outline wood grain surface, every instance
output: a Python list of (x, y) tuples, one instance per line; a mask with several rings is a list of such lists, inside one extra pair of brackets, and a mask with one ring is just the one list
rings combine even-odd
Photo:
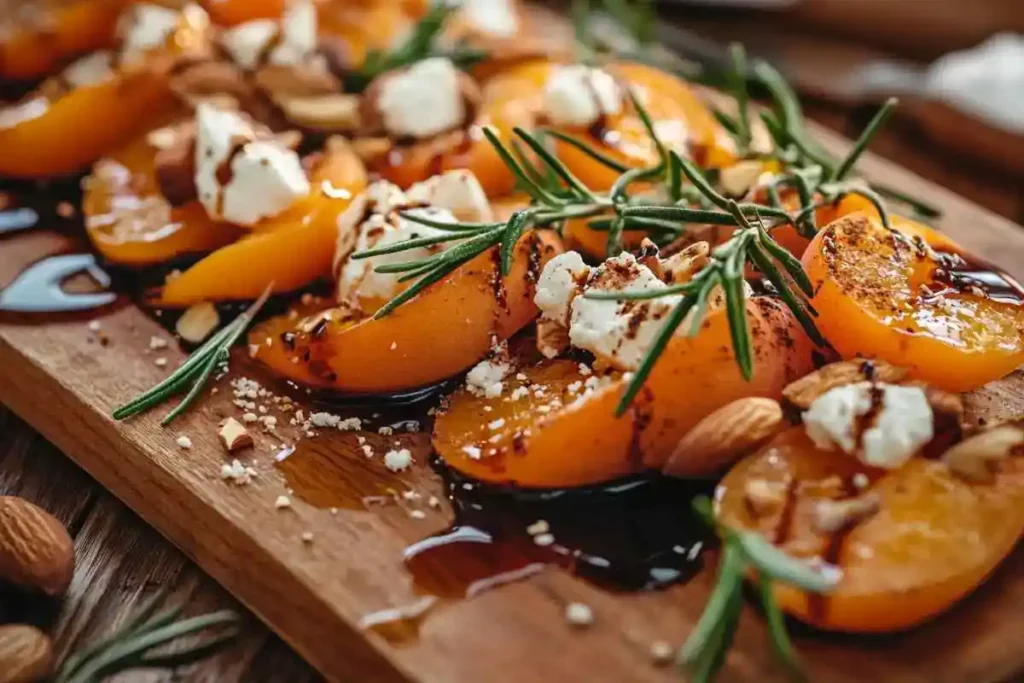
[[(658, 592), (610, 594), (553, 566), (466, 600), (449, 591), (444, 567), (436, 567), (430, 581), (416, 580), (401, 560), (405, 547), (451, 524), (450, 507), (431, 508), (393, 494), (414, 490), (424, 501), (443, 494), (441, 483), (427, 466), (427, 434), (379, 435), (382, 420), (371, 420), (366, 437), (378, 455), (367, 460), (357, 448), (356, 434), (333, 431), (308, 439), (284, 420), (275, 434), (258, 434), (256, 447), (241, 458), (258, 473), (251, 484), (239, 487), (220, 479), (225, 455), (215, 436), (220, 419), (241, 413), (231, 402), (230, 378), (243, 375), (265, 380), (240, 351), (234, 355), (232, 375), (217, 383), (218, 392), (165, 430), (158, 427), (161, 409), (121, 424), (109, 418), (113, 408), (165, 377), (168, 371), (153, 361), (165, 356), (171, 368), (186, 355), (177, 349), (149, 350), (151, 336), (169, 337), (158, 323), (124, 300), (95, 315), (54, 317), (6, 316), (0, 319), (0, 400), (154, 527), (290, 643), (330, 680), (418, 683), (530, 681), (675, 681), (679, 674), (653, 665), (649, 651), (656, 640), (677, 644), (687, 636), (706, 601), (714, 573), (704, 570), (691, 582)], [(936, 621), (906, 634), (876, 638), (835, 637), (796, 628), (797, 644), (815, 682), (862, 682), (995, 683), (1017, 679), (1024, 671), (1019, 614), (1024, 607), (1024, 553), (1019, 549), (976, 594)], [(0, 475), (0, 490), (19, 492), (55, 511), (75, 532), (80, 564), (69, 603), (53, 626), (63, 653), (112, 623), (112, 613), (160, 583), (171, 581), (180, 596), (197, 595), (189, 610), (223, 604), (224, 597), (174, 552), (131, 523), (130, 512), (107, 496), (68, 496), (81, 472), (50, 480), (28, 454), (56, 452), (26, 432), (27, 445), (7, 450), (0, 457), (26, 461)], [(868, 156), (859, 168), (872, 179), (927, 199), (947, 212), (940, 226), (971, 250), (1024, 278), (1024, 229), (880, 158)], [(747, 609), (721, 681), (781, 681), (787, 678), (775, 661), (757, 613)], [(215, 680), (305, 680), (309, 673), (273, 640), (267, 649), (248, 647), (221, 656), (240, 660), (220, 667)], [(6, 283), (32, 260), (76, 246), (72, 235), (35, 231), (2, 239), (0, 283)], [(1017, 374), (973, 400), (981, 411), (1019, 411), (1024, 402), (1024, 377)], [(382, 610), (429, 605), (431, 609), (396, 633), (365, 629), (363, 619)], [(411, 447), (417, 460), (412, 472), (387, 472), (380, 454), (397, 445)], [(563, 618), (566, 604), (577, 601), (591, 605), (597, 620), (585, 632), (571, 628)], [(813, 130), (827, 146), (840, 153), (848, 143), (817, 127)], [(277, 466), (273, 453), (302, 440), (303, 448)], [(0, 431), (23, 428), (19, 420), (0, 412)], [(278, 510), (274, 500), (288, 494), (293, 507)], [(86, 323), (99, 320), (105, 345)], [(127, 559), (114, 566), (103, 560), (108, 552)], [(184, 450), (175, 441), (184, 434), (193, 447)], [(266, 638), (257, 627), (247, 637)]]

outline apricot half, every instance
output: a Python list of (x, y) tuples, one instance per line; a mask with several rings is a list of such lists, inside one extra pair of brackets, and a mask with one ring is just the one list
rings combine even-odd
[(92, 174), (84, 180), (83, 210), (87, 235), (96, 249), (111, 262), (138, 267), (162, 263), (184, 254), (208, 251), (232, 242), (244, 233), (238, 227), (211, 221), (201, 204), (195, 200), (180, 207), (172, 207), (161, 194), (154, 166), (156, 151), (143, 134), (122, 147), (109, 157), (95, 163)]
[[(254, 232), (212, 253), (167, 283), (160, 295), (158, 303), (164, 306), (186, 306), (202, 301), (240, 300), (255, 299), (273, 282), (273, 292), (286, 292), (301, 288), (320, 278), (329, 278), (337, 236), (337, 220), (352, 198), (365, 188), (367, 180), (365, 169), (349, 145), (341, 141), (329, 140), (324, 156), (311, 171), (311, 193), (281, 214), (256, 226)], [(342, 190), (348, 198), (331, 197), (324, 193), (323, 182), (330, 182), (335, 195)]]
[(950, 240), (925, 227), (896, 219), (897, 234), (885, 229), (877, 218), (856, 213), (836, 221), (818, 233), (802, 260), (815, 289), (812, 303), (819, 315), (816, 322), (823, 334), (843, 357), (877, 357), (910, 370), (912, 376), (948, 390), (964, 392), (1003, 376), (1024, 363), (1024, 292), (1011, 278), (976, 262)]
[(503, 278), (499, 277), (496, 247), (479, 255), (383, 318), (374, 319), (335, 308), (306, 319), (275, 318), (253, 329), (249, 343), (258, 346), (255, 357), (285, 378), (313, 386), (326, 387), (352, 392), (389, 392), (425, 386), (462, 372), (484, 357), (497, 340), (505, 339), (526, 325), (538, 313), (533, 301), (536, 279), (543, 264), (561, 251), (561, 244), (553, 231), (529, 231), (516, 245), (511, 273)]
[(11, 7), (20, 3), (5, 4), (3, 36), (0, 40), (0, 76), (7, 79), (28, 79), (48, 74), (73, 56), (110, 46), (113, 42), (119, 14), (130, 0), (75, 0), (69, 1), (44, 0), (23, 3), (26, 7)]
[[(939, 614), (977, 587), (1013, 548), (1024, 530), (1024, 457), (1003, 459), (991, 483), (970, 483), (956, 476), (942, 461), (915, 458), (896, 471), (866, 470), (856, 459), (840, 452), (818, 450), (800, 426), (781, 434), (758, 453), (738, 463), (721, 482), (717, 496), (718, 518), (729, 527), (757, 531), (795, 557), (824, 559), (843, 570), (837, 589), (825, 596), (810, 596), (788, 585), (776, 584), (775, 593), (783, 610), (822, 629), (857, 632), (885, 632), (911, 627)], [(878, 498), (878, 512), (836, 536), (822, 533), (812, 520), (817, 506), (823, 501), (869, 495)], [(782, 495), (774, 504), (760, 493), (755, 500), (749, 493), (771, 491)], [(867, 488), (857, 488), (852, 481), (857, 473), (866, 475)]]
[(727, 403), (745, 396), (778, 397), (786, 383), (812, 370), (812, 345), (790, 312), (776, 301), (760, 297), (748, 300), (747, 311), (754, 344), (755, 370), (750, 382), (744, 380), (736, 365), (724, 311), (711, 312), (695, 338), (675, 336), (653, 369), (645, 385), (628, 410), (618, 418), (615, 413), (627, 383), (621, 374), (597, 379), (587, 366), (565, 360), (544, 361), (539, 364), (511, 369), (502, 397), (485, 398), (460, 387), (448, 400), (448, 406), (437, 415), (432, 445), (451, 467), (475, 479), (524, 487), (565, 487), (591, 484), (653, 469), (660, 469), (684, 434), (709, 413)]

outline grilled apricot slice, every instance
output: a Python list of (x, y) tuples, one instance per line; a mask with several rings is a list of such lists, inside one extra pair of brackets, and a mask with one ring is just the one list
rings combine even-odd
[[(941, 461), (914, 458), (895, 472), (868, 470), (850, 455), (816, 449), (801, 426), (781, 434), (759, 452), (738, 463), (722, 481), (717, 495), (719, 518), (728, 526), (757, 531), (796, 557), (825, 559), (842, 569), (842, 578), (835, 592), (814, 598), (788, 585), (776, 585), (776, 596), (784, 611), (823, 629), (857, 632), (884, 632), (908, 628), (934, 617), (976, 588), (1013, 548), (1024, 530), (1024, 458), (1016, 456), (1001, 461), (991, 483), (970, 483), (958, 477)], [(823, 534), (813, 520), (819, 502), (856, 496), (877, 496), (878, 512), (838, 535)], [(867, 488), (859, 489), (852, 481), (857, 474), (866, 475)]]
[[(509, 144), (516, 126), (530, 130), (536, 128), (542, 119), (543, 87), (556, 64), (546, 60), (530, 60), (499, 73), (485, 83), (479, 116), (468, 132), (466, 144), (439, 154), (430, 151), (427, 145), (414, 145), (387, 159), (379, 172), (400, 186), (426, 178), (442, 169), (467, 168), (475, 174), (489, 196), (500, 196), (513, 190), (513, 177), (482, 133), (482, 127), (493, 126), (500, 140)], [(685, 152), (699, 162), (707, 147), (714, 143), (715, 120), (682, 80), (657, 69), (637, 63), (616, 63), (606, 67), (622, 84), (632, 89), (651, 116), (663, 142), (668, 146)], [(600, 131), (565, 129), (626, 166), (639, 167), (657, 163), (657, 153), (639, 117), (630, 106), (623, 113), (603, 121)], [(617, 177), (617, 173), (567, 144), (556, 143), (556, 153), (579, 178), (595, 190), (608, 189)]]
[(118, 264), (140, 267), (164, 262), (184, 254), (208, 251), (230, 243), (242, 235), (243, 231), (237, 227), (212, 221), (197, 201), (173, 208), (161, 194), (154, 166), (156, 150), (148, 141), (145, 134), (123, 146), (113, 154), (95, 164), (91, 175), (84, 180), (83, 204), (86, 232), (94, 247), (107, 259)]
[(877, 218), (855, 213), (838, 220), (819, 232), (802, 259), (816, 291), (812, 303), (820, 315), (816, 321), (823, 334), (843, 357), (877, 357), (910, 370), (912, 376), (951, 391), (967, 391), (1003, 376), (1024, 363), (1024, 290), (1010, 278), (964, 253), (953, 241), (926, 227), (899, 219), (894, 225), (904, 239), (884, 228)]
[(202, 5), (215, 23), (227, 26), (231, 26), (257, 19), (273, 19), (278, 18), (282, 15), (286, 0), (203, 0)]
[(345, 142), (328, 141), (326, 154), (311, 171), (311, 193), (281, 214), (257, 226), (253, 233), (217, 250), (168, 282), (160, 295), (158, 304), (164, 306), (186, 306), (202, 301), (243, 300), (256, 298), (273, 282), (273, 292), (293, 291), (321, 278), (329, 278), (337, 237), (337, 220), (351, 200), (329, 197), (324, 193), (323, 184), (327, 180), (336, 190), (346, 190), (350, 199), (365, 188), (367, 180), (363, 164)]
[(380, 392), (397, 391), (429, 385), (463, 371), (484, 357), (495, 341), (508, 338), (538, 314), (533, 300), (536, 278), (543, 264), (561, 251), (561, 243), (552, 231), (530, 231), (517, 244), (512, 269), (508, 277), (498, 278), (495, 248), (482, 253), (389, 314), (377, 320), (335, 308), (306, 319), (275, 318), (253, 329), (249, 343), (259, 346), (255, 357), (281, 376), (309, 385), (354, 392)]
[(318, 5), (318, 18), (321, 34), (329, 40), (333, 38), (343, 48), (341, 56), (346, 67), (355, 69), (361, 66), (369, 52), (377, 50), (386, 50), (394, 45), (404, 33), (412, 27), (414, 20), (399, 1), (370, 1), (328, 0)]
[(0, 41), (0, 77), (8, 79), (31, 79), (51, 72), (73, 56), (110, 46), (113, 42), (119, 13), (129, 4), (129, 0), (74, 0), (67, 2), (45, 0), (41, 2), (24, 2), (24, 7), (5, 5), (2, 33), (4, 37)]
[(451, 467), (475, 479), (524, 487), (565, 487), (592, 484), (652, 469), (660, 469), (684, 434), (711, 411), (744, 396), (778, 397), (786, 383), (812, 370), (812, 345), (789, 311), (776, 301), (760, 297), (749, 300), (747, 310), (755, 347), (755, 369), (752, 381), (745, 381), (738, 370), (732, 350), (726, 316), (722, 310), (710, 314), (696, 338), (674, 337), (653, 370), (643, 389), (623, 416), (614, 415), (627, 381), (619, 374), (597, 379), (588, 367), (565, 360), (546, 361), (511, 370), (501, 397), (479, 397), (463, 387), (454, 392), (436, 418), (432, 445)]

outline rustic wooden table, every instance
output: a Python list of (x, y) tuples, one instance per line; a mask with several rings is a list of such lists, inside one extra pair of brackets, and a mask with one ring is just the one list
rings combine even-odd
[[(170, 544), (18, 418), (0, 405), (0, 495), (21, 495), (50, 511), (67, 525), (75, 539), (78, 566), (70, 592), (62, 602), (47, 604), (0, 588), (0, 622), (19, 621), (37, 624), (52, 635), (59, 658), (115, 627), (140, 601), (164, 585), (174, 589), (169, 601), (185, 601), (189, 615), (229, 607), (244, 614), (244, 628), (237, 645), (215, 657), (174, 674), (168, 672), (134, 673), (117, 678), (124, 681), (231, 681), (300, 683), (319, 679), (315, 671)], [(1019, 193), (1020, 179), (977, 162), (966, 162), (921, 140), (912, 125), (896, 123), (880, 135), (872, 149), (908, 168), (1017, 222), (1024, 220), (1024, 197)], [(870, 115), (870, 108), (849, 109), (820, 102), (808, 104), (809, 116), (845, 135), (855, 135)]]

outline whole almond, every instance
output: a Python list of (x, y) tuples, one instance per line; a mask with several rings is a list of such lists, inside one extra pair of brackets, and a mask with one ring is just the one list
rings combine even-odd
[(52, 663), (52, 652), (50, 640), (46, 635), (34, 627), (27, 625), (0, 625), (0, 683), (27, 683), (40, 680), (49, 674)]
[(756, 448), (777, 433), (783, 425), (783, 413), (780, 405), (772, 399), (757, 397), (747, 397), (729, 403), (708, 415), (683, 437), (663, 468), (665, 474), (684, 477), (714, 473)]
[(40, 508), (19, 497), (5, 496), (0, 498), (0, 579), (25, 588), (36, 590), (54, 597), (63, 595), (69, 586), (73, 574), (75, 561), (73, 543), (65, 528), (58, 520)]

